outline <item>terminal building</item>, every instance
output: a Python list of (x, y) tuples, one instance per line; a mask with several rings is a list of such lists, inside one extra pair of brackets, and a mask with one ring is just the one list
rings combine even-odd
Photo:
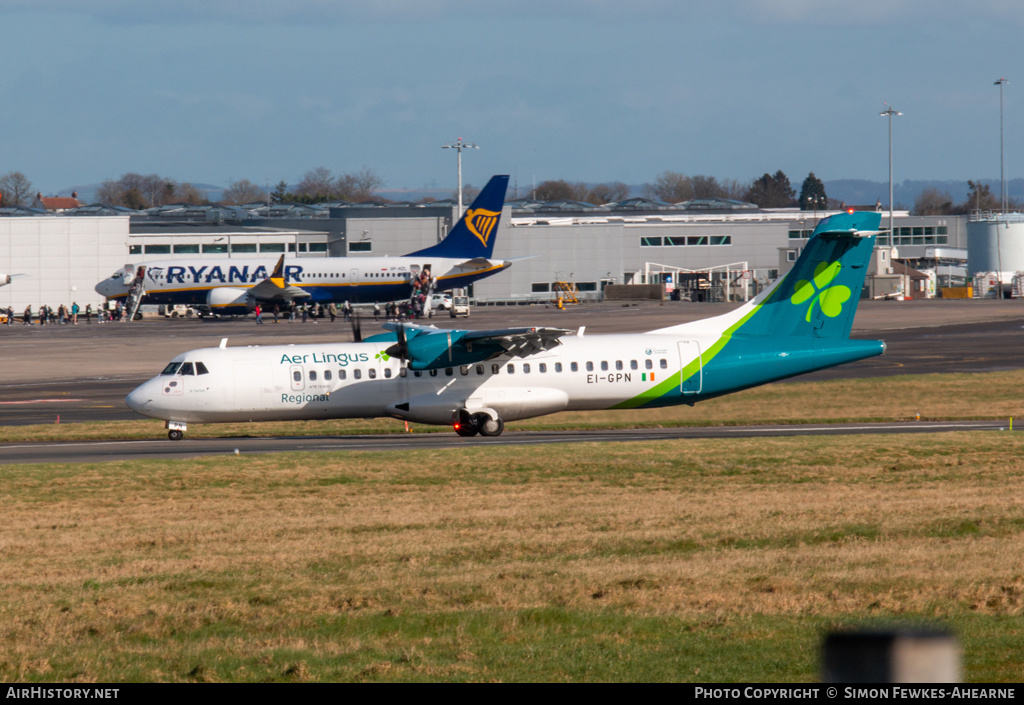
[[(789, 268), (819, 220), (836, 211), (765, 209), (737, 201), (710, 199), (672, 205), (636, 198), (600, 206), (570, 201), (543, 203), (524, 200), (505, 203), (493, 258), (514, 261), (508, 270), (476, 283), (468, 294), (479, 304), (550, 301), (567, 290), (581, 300), (599, 300), (611, 285), (656, 285), (663, 295), (701, 301), (743, 299), (753, 295)], [(13, 307), (18, 314), (26, 306), (103, 303), (92, 287), (125, 265), (180, 256), (216, 259), (290, 256), (303, 257), (355, 257), (405, 254), (439, 242), (457, 220), (457, 205), (448, 201), (423, 204), (360, 204), (209, 206), (166, 206), (138, 212), (98, 205), (69, 209), (58, 215), (32, 209), (0, 209), (0, 272), (16, 275), (11, 284), (0, 288), (0, 307)], [(966, 216), (914, 216), (898, 210), (893, 215), (893, 233), (879, 236), (876, 281), (869, 278), (868, 295), (912, 294), (913, 272), (922, 267), (938, 273), (939, 287), (954, 285), (968, 271), (969, 224)], [(1003, 271), (1024, 267), (1024, 229), (1017, 238), (1002, 237)], [(882, 214), (882, 228), (888, 228), (888, 212)]]

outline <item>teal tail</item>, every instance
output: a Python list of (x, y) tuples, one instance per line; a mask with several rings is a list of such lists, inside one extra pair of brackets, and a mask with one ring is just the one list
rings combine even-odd
[(881, 217), (877, 212), (855, 212), (833, 215), (820, 222), (791, 271), (758, 301), (752, 302), (756, 310), (738, 331), (745, 335), (783, 337), (848, 338), (850, 333), (865, 279)]
[(886, 345), (880, 341), (849, 339), (880, 221), (880, 213), (841, 213), (821, 221), (790, 272), (747, 304), (720, 316), (651, 332), (690, 338), (681, 354), (681, 374), (669, 378), (642, 394), (618, 405), (618, 409), (694, 402), (770, 382), (883, 354)]

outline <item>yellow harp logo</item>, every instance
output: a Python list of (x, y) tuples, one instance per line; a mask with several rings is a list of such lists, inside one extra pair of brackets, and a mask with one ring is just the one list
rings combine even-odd
[(481, 208), (467, 210), (465, 220), (467, 226), (471, 233), (477, 237), (486, 248), (489, 239), (499, 219), (500, 212), (491, 211)]

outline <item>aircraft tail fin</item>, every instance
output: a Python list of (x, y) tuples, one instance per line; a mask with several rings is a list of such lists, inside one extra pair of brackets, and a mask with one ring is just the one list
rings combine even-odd
[(822, 338), (845, 338), (849, 337), (880, 223), (880, 214), (876, 212), (854, 212), (837, 214), (824, 219), (819, 223), (794, 266), (782, 279), (752, 302), (752, 314), (737, 331), (747, 335), (798, 336)]
[(825, 339), (848, 338), (859, 301), (880, 221), (880, 214), (875, 212), (853, 212), (833, 215), (820, 222), (791, 270), (783, 277), (744, 306), (721, 316), (653, 331), (651, 333), (677, 333), (697, 327), (708, 332), (718, 332), (726, 335), (806, 337)]
[(444, 239), (439, 244), (405, 255), (412, 257), (416, 256), (471, 259), (480, 258), (490, 259), (493, 251), (506, 192), (509, 176), (505, 175), (497, 175), (492, 177), (464, 214)]

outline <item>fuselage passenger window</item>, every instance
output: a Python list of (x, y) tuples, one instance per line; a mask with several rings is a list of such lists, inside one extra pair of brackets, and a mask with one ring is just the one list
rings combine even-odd
[(668, 368), (668, 364), (666, 359), (663, 358), (659, 360), (659, 365), (661, 369), (666, 369)]
[(529, 363), (523, 363), (522, 368), (523, 373), (526, 374), (530, 373), (531, 369), (531, 367)]
[(577, 362), (573, 362), (570, 364), (570, 368), (572, 372), (577, 372), (578, 370), (578, 364)]
[(510, 363), (511, 364), (508, 364), (506, 369), (509, 374), (514, 374), (515, 370), (514, 365)]
[(339, 380), (345, 380), (347, 376), (347, 371), (341, 368), (338, 372), (338, 376)]
[(361, 379), (361, 369), (357, 368), (353, 370), (353, 375), (354, 379)]
[(563, 371), (561, 362), (556, 362), (554, 368), (555, 372), (559, 373)]
[(630, 363), (630, 369), (633, 370), (637, 370), (638, 368), (638, 364), (637, 360), (631, 360)]
[(332, 378), (332, 372), (329, 370), (325, 370), (324, 373), (324, 380), (329, 382)]
[(601, 364), (601, 369), (602, 371), (606, 371), (609, 369), (607, 361), (602, 361)]
[(539, 363), (538, 366), (538, 370), (540, 373), (544, 373), (547, 371), (547, 367), (546, 363)]
[(593, 362), (588, 361), (586, 364), (586, 370), (589, 372), (594, 371), (594, 367)]
[(312, 381), (316, 381), (317, 379), (317, 372), (314, 370), (310, 370), (309, 373), (309, 380)]
[(373, 367), (368, 370), (368, 376), (371, 380), (376, 378), (376, 371)]

